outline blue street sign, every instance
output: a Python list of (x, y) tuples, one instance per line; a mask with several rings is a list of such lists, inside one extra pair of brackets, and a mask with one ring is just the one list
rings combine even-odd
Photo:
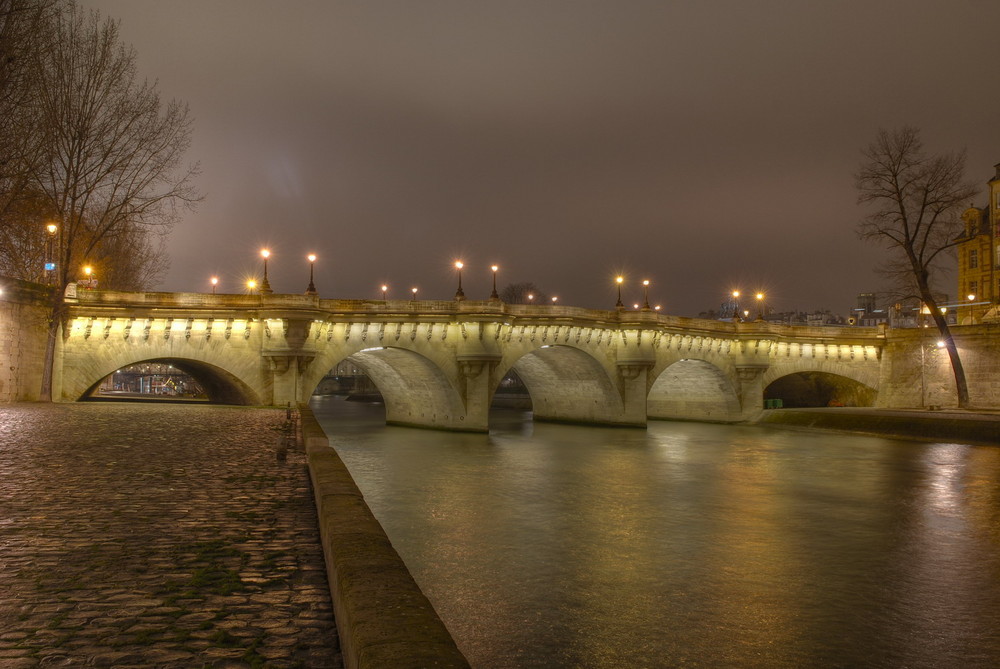
[(51, 271), (55, 270), (56, 266), (56, 264), (52, 262), (46, 262), (45, 265), (45, 270), (47, 271)]

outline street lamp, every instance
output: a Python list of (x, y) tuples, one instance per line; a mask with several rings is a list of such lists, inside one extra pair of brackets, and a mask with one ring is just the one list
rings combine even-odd
[(757, 320), (762, 321), (764, 320), (763, 309), (763, 301), (765, 296), (762, 292), (758, 292), (755, 296), (757, 301), (758, 309), (758, 316)]
[(651, 281), (647, 280), (643, 280), (644, 295), (644, 299), (643, 310), (650, 310), (650, 306), (648, 300), (648, 287)]
[(529, 304), (533, 304), (534, 296), (535, 298), (534, 294), (530, 293), (527, 296), (527, 298), (529, 302)]
[(621, 296), (621, 288), (624, 278), (620, 275), (616, 277), (617, 291), (617, 300), (615, 305), (617, 309), (623, 309), (624, 307)]
[(260, 288), (260, 294), (269, 294), (273, 292), (269, 284), (268, 275), (268, 267), (267, 262), (270, 255), (269, 249), (265, 248), (260, 251), (260, 253), (263, 259), (263, 279)]
[(47, 233), (46, 244), (46, 254), (44, 266), (46, 283), (50, 283), (56, 265), (53, 248), (55, 239), (58, 232), (58, 225), (54, 223), (48, 223), (45, 228)]
[(974, 307), (972, 303), (976, 300), (976, 296), (973, 292), (967, 295), (968, 300), (970, 303), (970, 310), (969, 314), (970, 324), (975, 324), (974, 315)]
[(215, 295), (216, 293), (216, 288), (218, 284), (219, 280), (217, 276), (213, 276), (210, 278), (210, 282), (212, 287), (212, 294)]
[(491, 266), (492, 274), (492, 291), (490, 297), (491, 300), (495, 300), (499, 299), (499, 295), (497, 291), (496, 282), (496, 278), (499, 267), (495, 264)]
[(246, 282), (246, 287), (247, 285), (248, 292), (252, 294), (255, 289), (257, 288), (257, 284), (256, 280), (252, 279), (251, 279)]
[(418, 288), (416, 287), (414, 287), (411, 289), (412, 293), (412, 300), (414, 300), (415, 301), (418, 290)]
[(384, 283), (381, 287), (382, 296), (383, 298), (383, 302), (385, 302), (387, 298), (387, 294), (388, 286)]
[(308, 287), (306, 293), (308, 295), (317, 295), (317, 291), (314, 284), (314, 264), (317, 258), (316, 254), (311, 253), (306, 256), (310, 264), (310, 278)]
[(455, 268), (457, 269), (458, 275), (458, 287), (454, 298), (457, 302), (465, 299), (464, 292), (462, 286), (462, 269), (464, 265), (462, 261), (459, 260), (454, 263)]
[(558, 301), (558, 297), (556, 296), (552, 296), (551, 299), (553, 305)]
[(88, 265), (83, 267), (83, 271), (86, 277), (84, 283), (86, 284), (86, 288), (92, 290), (94, 285), (96, 281), (93, 277), (93, 268)]

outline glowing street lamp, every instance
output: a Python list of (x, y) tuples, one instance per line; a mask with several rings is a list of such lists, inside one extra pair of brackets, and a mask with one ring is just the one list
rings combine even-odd
[(755, 296), (757, 301), (758, 309), (758, 316), (757, 320), (762, 321), (764, 320), (763, 311), (763, 302), (765, 295), (761, 292), (757, 292)]
[(387, 299), (387, 294), (388, 286), (384, 283), (381, 287), (382, 297), (383, 297), (383, 301), (384, 303)]
[(414, 300), (415, 301), (418, 290), (418, 288), (416, 287), (414, 287), (411, 289), (412, 293), (412, 300)]
[(495, 264), (491, 266), (492, 276), (492, 291), (490, 297), (491, 300), (495, 300), (499, 299), (499, 295), (497, 291), (496, 282), (496, 278), (499, 267)]
[(257, 284), (256, 280), (252, 279), (251, 279), (246, 282), (246, 287), (247, 285), (248, 292), (252, 294), (255, 289), (257, 288)]
[(54, 250), (54, 244), (58, 231), (58, 225), (54, 223), (48, 223), (45, 227), (47, 233), (46, 242), (46, 254), (44, 266), (46, 280), (51, 279), (52, 274), (56, 268), (56, 262)]
[(535, 295), (533, 293), (529, 293), (527, 296), (527, 298), (529, 302), (529, 304), (533, 304), (534, 299)]
[(557, 301), (558, 301), (558, 297), (557, 296), (553, 296), (552, 295), (551, 300), (554, 306)]
[(633, 307), (635, 310), (639, 310), (640, 306), (638, 303), (634, 303), (633, 306)]
[(624, 280), (623, 276), (618, 275), (615, 280), (617, 285), (617, 301), (615, 305), (617, 309), (623, 309), (624, 307), (621, 296), (621, 287)]
[(260, 288), (260, 294), (269, 294), (273, 292), (269, 284), (268, 275), (268, 267), (267, 262), (270, 255), (269, 249), (265, 248), (259, 252), (263, 259), (263, 279)]
[(216, 293), (216, 289), (219, 282), (219, 278), (217, 276), (213, 276), (210, 278), (210, 282), (212, 287), (212, 294), (215, 295)]
[(306, 293), (308, 295), (316, 295), (318, 294), (314, 284), (314, 264), (317, 258), (316, 254), (311, 253), (307, 255), (307, 259), (310, 264), (310, 278), (308, 287)]
[(458, 287), (454, 298), (457, 302), (465, 299), (464, 292), (462, 286), (462, 269), (464, 266), (463, 261), (459, 260), (454, 263), (454, 265), (458, 274)]
[(648, 300), (648, 289), (650, 282), (649, 280), (643, 280), (642, 284), (644, 289), (644, 299), (643, 310), (650, 310), (650, 306)]

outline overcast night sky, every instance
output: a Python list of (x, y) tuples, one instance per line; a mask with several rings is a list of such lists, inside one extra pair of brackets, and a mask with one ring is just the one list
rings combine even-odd
[(872, 270), (883, 251), (856, 238), (859, 210), (852, 180), (863, 148), (881, 127), (919, 126), (928, 149), (943, 151), (968, 149), (967, 176), (984, 185), (1000, 161), (1000, 3), (918, 0), (883, 2), (616, 1), (412, 2), (81, 0), (81, 4), (121, 20), (122, 38), (136, 48), (142, 75), (157, 80), (162, 96), (188, 102), (196, 123), (189, 160), (202, 163), (197, 185), (206, 196), (195, 214), (187, 214), (170, 236), (171, 269), (159, 290), (207, 291), (212, 273), (222, 277), (221, 291), (234, 292), (258, 264), (260, 246), (271, 247), (270, 278), (275, 292), (303, 293), (308, 282), (307, 251), (317, 252), (316, 283), (322, 297), (377, 298), (383, 281), (401, 299), (416, 285), (424, 299), (448, 299), (455, 293), (454, 258), (465, 260), (464, 287), (471, 300), (489, 296), (489, 264), (500, 264), (499, 284), (529, 280), (570, 306), (613, 308), (615, 273), (625, 273), (629, 302), (640, 296), (639, 280), (652, 280), (650, 299), (669, 313), (689, 316), (719, 305), (731, 288), (764, 289), (776, 310), (825, 308), (846, 314), (858, 292), (879, 289), (881, 280)]

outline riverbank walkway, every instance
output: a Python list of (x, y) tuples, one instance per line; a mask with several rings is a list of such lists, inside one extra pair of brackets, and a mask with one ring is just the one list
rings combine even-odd
[(19, 404), (0, 407), (0, 666), (4, 669), (56, 666), (175, 667), (342, 667), (305, 455), (294, 443), (283, 460), (279, 454), (286, 417), (283, 410), (200, 406), (80, 403), (76, 404)]
[(835, 408), (802, 408), (765, 410), (756, 423), (774, 426), (845, 431), (927, 441), (953, 442), (982, 445), (1000, 445), (1000, 411), (947, 409), (932, 410), (920, 409), (886, 409), (867, 407), (839, 407)]

